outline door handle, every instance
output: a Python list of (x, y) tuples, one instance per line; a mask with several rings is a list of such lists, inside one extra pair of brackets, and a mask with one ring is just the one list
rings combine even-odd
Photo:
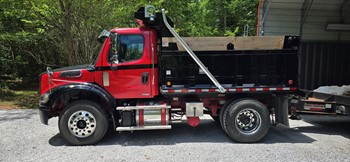
[(147, 84), (149, 79), (149, 73), (147, 72), (143, 73), (142, 74), (142, 78), (141, 76), (142, 82), (142, 84)]

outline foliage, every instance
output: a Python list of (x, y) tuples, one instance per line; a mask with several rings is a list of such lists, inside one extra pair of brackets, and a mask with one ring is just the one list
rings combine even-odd
[(127, 1), (123, 0), (85, 0), (83, 1), (75, 0), (0, 0), (0, 80), (0, 87), (7, 87), (3, 80), (9, 80), (20, 79), (26, 82), (38, 82), (38, 75), (44, 70), (46, 66), (56, 67), (80, 64), (88, 64), (97, 53), (99, 49), (96, 38), (102, 29), (110, 29), (116, 27), (137, 27), (137, 24), (132, 15), (138, 8), (147, 4), (153, 4), (157, 9), (165, 8), (169, 17), (174, 21), (176, 30), (183, 36), (231, 36), (243, 34), (243, 26), (247, 24), (250, 26), (249, 34), (254, 35), (256, 22), (257, 0), (188, 0), (184, 1), (168, 0), (131, 0)]
[(229, 33), (235, 35), (243, 35), (245, 25), (249, 25), (249, 35), (255, 35), (256, 19), (257, 15), (258, 1), (256, 0), (218, 0), (212, 1), (208, 0), (208, 4), (207, 6), (210, 14), (208, 17), (208, 21), (212, 21), (209, 23), (212, 25), (216, 25), (221, 34), (220, 35)]
[(30, 3), (24, 0), (18, 0), (16, 1), (0, 1), (0, 18), (1, 22), (0, 33), (0, 53), (1, 51), (0, 60), (1, 71), (0, 74), (1, 80), (18, 78), (23, 79), (24, 82), (30, 82), (37, 81), (39, 72), (43, 71), (42, 67), (46, 65), (57, 65), (65, 63), (60, 51), (55, 50), (49, 40), (50, 36), (49, 34), (42, 31), (42, 22), (35, 20), (33, 13), (28, 12), (30, 9)]

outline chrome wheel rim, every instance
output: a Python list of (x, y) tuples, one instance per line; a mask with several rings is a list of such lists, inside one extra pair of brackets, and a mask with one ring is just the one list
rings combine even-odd
[(238, 130), (242, 133), (248, 135), (254, 134), (260, 128), (261, 124), (261, 117), (258, 112), (250, 108), (248, 108), (240, 111), (236, 116), (235, 121), (235, 125)]
[(73, 135), (80, 138), (84, 138), (88, 137), (94, 133), (96, 126), (96, 120), (95, 118), (90, 112), (86, 111), (77, 111), (70, 116), (68, 122), (68, 128)]

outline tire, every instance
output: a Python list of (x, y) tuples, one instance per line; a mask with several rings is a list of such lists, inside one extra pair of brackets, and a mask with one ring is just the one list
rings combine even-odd
[(105, 135), (107, 131), (109, 123), (104, 111), (101, 106), (93, 102), (85, 100), (80, 100), (82, 101), (77, 101), (70, 104), (65, 108), (64, 113), (61, 114), (59, 118), (59, 129), (61, 133), (66, 140), (73, 145), (90, 145), (95, 144), (101, 140)]
[(220, 110), (220, 116), (219, 114), (220, 124), (223, 130), (227, 133), (226, 130), (225, 126), (224, 128), (223, 120), (224, 114), (227, 113), (227, 109), (229, 106), (230, 105), (240, 101), (244, 99), (231, 99), (230, 101), (226, 102)]
[(223, 121), (223, 117), (226, 110), (228, 106), (231, 101), (226, 103), (225, 103), (221, 109), (220, 110), (219, 121), (222, 128), (226, 133), (226, 130), (224, 128)]
[(264, 138), (269, 131), (270, 125), (269, 113), (267, 109), (263, 104), (258, 101), (251, 99), (243, 99), (236, 102), (235, 101), (228, 105), (223, 114), (222, 120), (223, 128), (230, 137), (237, 142), (248, 143), (258, 142)]
[(219, 121), (222, 129), (226, 132), (226, 130), (224, 128), (222, 121), (223, 121), (222, 117), (224, 116), (224, 112), (225, 112), (228, 105), (227, 103), (223, 106), (222, 107), (220, 110)]

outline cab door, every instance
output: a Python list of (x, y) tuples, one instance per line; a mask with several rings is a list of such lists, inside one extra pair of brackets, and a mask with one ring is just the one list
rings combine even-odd
[(116, 98), (122, 99), (133, 98), (152, 98), (151, 89), (151, 76), (152, 68), (151, 55), (152, 51), (150, 51), (148, 46), (149, 42), (149, 31), (145, 30), (137, 30), (132, 32), (118, 32), (118, 34), (111, 35), (110, 51), (108, 55), (108, 63), (112, 70), (104, 71), (103, 74), (103, 82), (104, 88), (112, 94)]

